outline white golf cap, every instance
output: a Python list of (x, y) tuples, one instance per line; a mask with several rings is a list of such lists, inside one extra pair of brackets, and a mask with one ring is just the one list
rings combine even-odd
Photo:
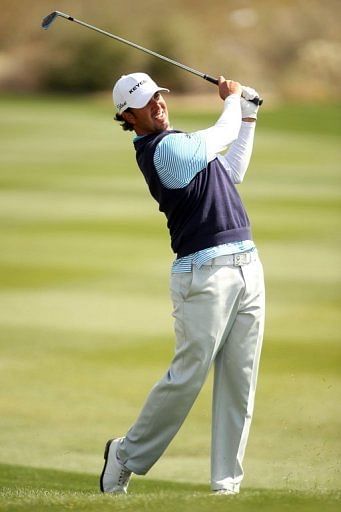
[(133, 108), (142, 108), (147, 105), (147, 104), (156, 92), (161, 91), (169, 92), (169, 89), (160, 87), (152, 80), (150, 76), (144, 73), (133, 73), (128, 75), (124, 75), (115, 83), (113, 90), (113, 100), (119, 114), (120, 114), (130, 107)]

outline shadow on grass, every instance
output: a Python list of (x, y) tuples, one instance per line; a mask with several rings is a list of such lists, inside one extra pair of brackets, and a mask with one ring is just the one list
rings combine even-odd
[[(36, 490), (91, 493), (92, 494), (97, 492), (101, 495), (99, 488), (99, 476), (89, 474), (51, 469), (39, 468), (5, 464), (0, 464), (0, 488), (15, 489), (22, 488)], [(134, 477), (131, 482), (129, 489), (130, 493), (155, 493), (159, 491), (167, 490), (167, 492), (201, 492), (207, 494), (209, 488), (204, 485), (196, 485), (188, 483), (168, 482), (156, 480), (149, 480), (138, 477)]]
[(295, 492), (267, 489), (245, 489), (239, 496), (213, 496), (206, 485), (195, 485), (186, 483), (155, 481), (137, 477), (132, 479), (128, 496), (103, 495), (98, 488), (98, 476), (65, 471), (0, 464), (0, 510), (6, 512), (27, 511), (42, 512), (47, 510), (60, 512), (70, 509), (87, 512), (107, 512), (111, 511), (120, 512), (187, 512), (222, 512), (228, 510), (234, 512), (283, 512), (287, 511), (300, 512), (337, 512), (340, 508), (340, 492), (321, 493), (313, 492)]

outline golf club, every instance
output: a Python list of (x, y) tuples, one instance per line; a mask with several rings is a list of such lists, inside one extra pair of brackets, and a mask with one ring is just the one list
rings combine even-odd
[[(105, 31), (94, 26), (86, 23), (60, 11), (54, 11), (45, 17), (42, 22), (42, 26), (46, 31), (57, 17), (61, 17), (100, 33), (115, 40), (128, 45), (176, 66), (182, 69), (200, 77), (218, 86), (218, 80), (211, 76), (189, 67), (185, 65), (143, 47), (137, 44)], [(256, 97), (250, 101), (260, 106), (263, 102), (262, 98)]]

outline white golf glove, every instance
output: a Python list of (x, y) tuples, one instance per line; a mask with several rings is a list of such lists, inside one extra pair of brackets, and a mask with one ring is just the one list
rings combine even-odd
[(257, 119), (257, 114), (259, 107), (259, 106), (248, 100), (251, 100), (260, 95), (251, 87), (243, 86), (242, 87), (241, 108), (242, 112), (242, 118), (247, 118), (247, 117), (255, 119)]

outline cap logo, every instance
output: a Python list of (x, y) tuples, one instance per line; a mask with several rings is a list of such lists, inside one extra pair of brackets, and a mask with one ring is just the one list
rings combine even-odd
[(121, 110), (124, 106), (128, 105), (127, 104), (126, 100), (125, 102), (117, 104), (118, 111), (119, 110)]
[(136, 84), (133, 88), (129, 90), (129, 94), (131, 94), (136, 90), (142, 85), (148, 82), (149, 81), (145, 79), (141, 81)]

